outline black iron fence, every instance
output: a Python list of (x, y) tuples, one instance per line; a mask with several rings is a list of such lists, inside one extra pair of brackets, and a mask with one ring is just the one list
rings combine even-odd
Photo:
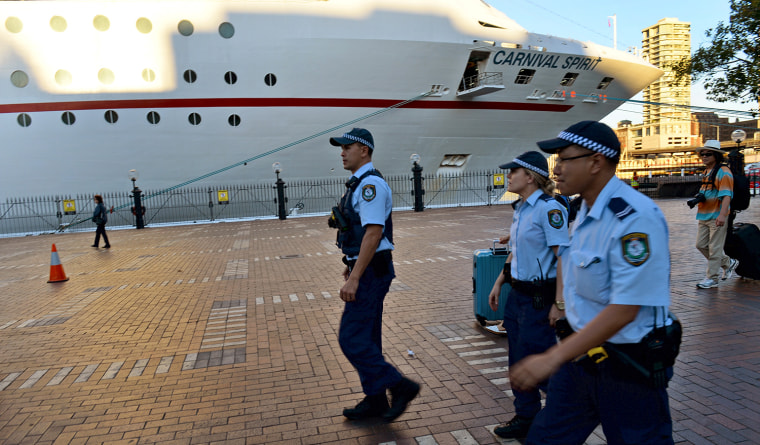
[[(147, 226), (226, 220), (277, 217), (276, 191), (273, 182), (242, 185), (223, 185), (212, 187), (187, 187), (170, 191), (142, 191), (142, 204), (145, 208), (144, 221)], [(90, 220), (95, 206), (92, 194), (69, 195), (9, 199), (4, 203), (0, 203), (0, 236), (14, 236), (69, 231), (92, 231), (95, 226)], [(422, 199), (426, 208), (510, 204), (515, 196), (506, 192), (505, 186), (494, 188), (494, 174), (503, 174), (504, 171), (468, 172), (458, 176), (425, 176), (423, 182), (425, 193)], [(286, 183), (287, 210), (289, 216), (327, 214), (345, 192), (344, 177), (319, 180), (293, 180), (283, 177)], [(108, 225), (126, 227), (135, 226), (135, 210), (131, 191), (102, 194), (106, 206), (110, 211)], [(385, 178), (393, 191), (394, 210), (412, 210), (414, 203), (412, 179), (410, 175)]]

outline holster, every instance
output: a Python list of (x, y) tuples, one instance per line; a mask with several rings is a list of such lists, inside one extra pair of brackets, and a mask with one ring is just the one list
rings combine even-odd
[[(376, 277), (381, 277), (390, 273), (390, 265), (392, 261), (392, 250), (384, 250), (375, 253), (367, 267), (371, 267), (374, 272)], [(353, 269), (356, 263), (356, 260), (348, 260), (346, 256), (343, 256), (342, 260), (344, 264), (346, 264), (350, 273)]]

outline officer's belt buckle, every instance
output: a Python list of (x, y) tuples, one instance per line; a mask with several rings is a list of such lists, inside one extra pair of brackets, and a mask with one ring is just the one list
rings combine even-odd
[(586, 354), (596, 365), (600, 363), (608, 358), (608, 355), (605, 349), (601, 346), (590, 349)]

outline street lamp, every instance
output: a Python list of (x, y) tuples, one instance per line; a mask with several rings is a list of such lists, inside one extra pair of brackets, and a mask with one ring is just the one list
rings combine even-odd
[(737, 144), (735, 148), (731, 150), (727, 157), (728, 157), (728, 166), (735, 172), (744, 172), (744, 156), (741, 152), (742, 148), (742, 143), (746, 137), (746, 131), (738, 129), (731, 132), (731, 139)]
[(132, 196), (134, 199), (134, 207), (132, 208), (132, 212), (136, 217), (135, 225), (137, 229), (144, 229), (144, 211), (143, 207), (141, 203), (141, 195), (142, 191), (136, 186), (136, 181), (139, 176), (137, 170), (131, 169), (128, 173), (128, 178), (133, 182)]
[(421, 158), (417, 153), (410, 155), (410, 160), (412, 164), (413, 182), (413, 187), (412, 194), (414, 197), (414, 212), (420, 212), (424, 210), (423, 196), (425, 192), (422, 186), (422, 175), (423, 168), (419, 163)]
[(286, 220), (286, 209), (285, 205), (287, 201), (284, 190), (288, 186), (286, 186), (284, 181), (280, 178), (279, 174), (282, 172), (282, 168), (280, 162), (276, 162), (272, 164), (272, 168), (276, 175), (276, 183), (274, 188), (278, 189), (277, 190), (277, 197), (274, 202), (278, 204), (278, 216), (280, 220)]

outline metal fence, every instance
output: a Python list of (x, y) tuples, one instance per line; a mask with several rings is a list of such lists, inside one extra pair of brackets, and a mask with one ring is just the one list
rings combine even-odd
[[(212, 187), (187, 187), (170, 191), (144, 190), (142, 204), (145, 208), (144, 221), (147, 226), (228, 220), (277, 217), (278, 211), (274, 183), (259, 183), (244, 185), (223, 185)], [(0, 205), (0, 236), (20, 236), (67, 231), (71, 232), (92, 231), (96, 226), (90, 221), (94, 209), (93, 194), (68, 195), (9, 199)], [(426, 208), (510, 204), (516, 196), (505, 192), (507, 188), (494, 188), (494, 174), (504, 171), (468, 172), (458, 176), (423, 176), (424, 204)], [(323, 180), (299, 180), (289, 181), (284, 177), (286, 184), (287, 209), (290, 216), (327, 214), (345, 192), (344, 178), (334, 178)], [(134, 204), (131, 192), (102, 193), (106, 207), (113, 210), (109, 215), (108, 227), (129, 227), (135, 225)], [(394, 210), (412, 210), (414, 200), (411, 176), (386, 177), (393, 192)], [(220, 190), (227, 200), (220, 200)]]

